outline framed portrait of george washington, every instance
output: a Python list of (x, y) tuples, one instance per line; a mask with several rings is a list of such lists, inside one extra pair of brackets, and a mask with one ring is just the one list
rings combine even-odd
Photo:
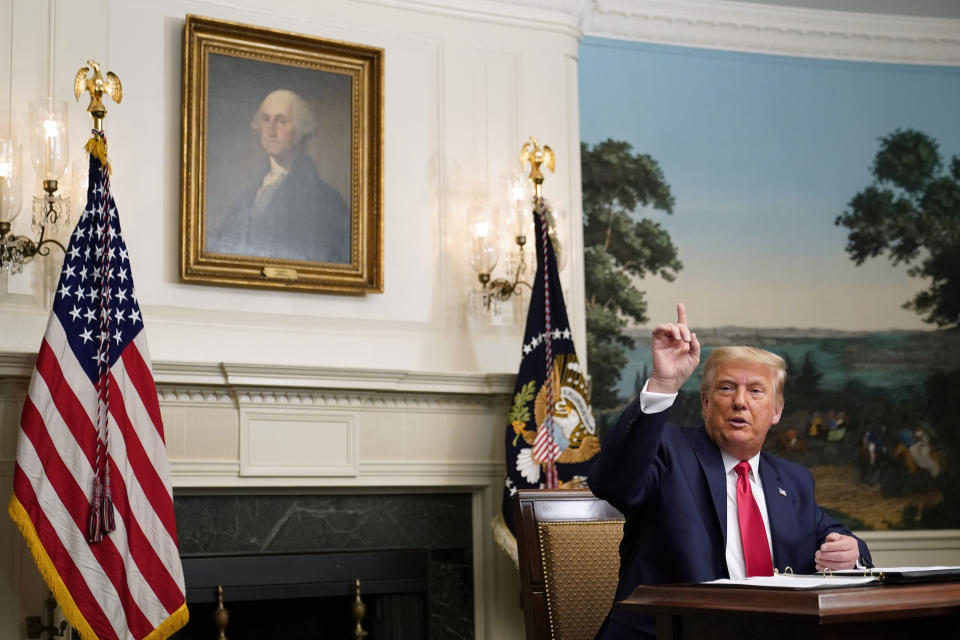
[(189, 15), (185, 23), (183, 58), (181, 203), (181, 278), (193, 283), (359, 295), (383, 291), (382, 201), (383, 49)]

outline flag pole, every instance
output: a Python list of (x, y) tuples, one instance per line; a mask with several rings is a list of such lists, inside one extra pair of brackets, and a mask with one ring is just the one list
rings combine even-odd
[[(98, 543), (116, 528), (112, 491), (109, 446), (110, 386), (111, 342), (109, 330), (111, 306), (111, 275), (109, 269), (110, 243), (115, 235), (112, 212), (104, 208), (98, 221), (102, 243), (100, 250), (100, 263), (95, 277), (102, 283), (99, 301), (99, 339), (97, 355), (98, 375), (96, 386), (98, 397), (93, 486), (87, 525), (87, 538), (90, 543)], [(109, 200), (109, 165), (103, 124), (107, 111), (102, 99), (105, 93), (119, 103), (123, 97), (120, 79), (112, 72), (108, 71), (105, 80), (96, 61), (87, 60), (88, 67), (81, 67), (75, 76), (74, 91), (77, 101), (84, 92), (90, 93), (90, 102), (87, 109), (93, 119), (92, 137), (84, 147), (104, 174), (103, 180), (105, 195)], [(86, 76), (92, 67), (92, 76)]]
[(558, 453), (554, 444), (556, 442), (553, 417), (555, 389), (555, 382), (553, 374), (552, 332), (551, 319), (550, 282), (548, 263), (548, 248), (549, 238), (547, 226), (547, 207), (544, 200), (542, 186), (545, 177), (539, 167), (544, 164), (551, 172), (555, 171), (555, 156), (551, 148), (546, 145), (541, 146), (535, 137), (531, 137), (521, 148), (521, 165), (530, 164), (531, 168), (529, 178), (534, 185), (533, 214), (540, 217), (540, 223), (542, 250), (542, 264), (538, 266), (544, 276), (544, 319), (545, 373), (544, 384), (546, 388), (546, 416), (540, 428), (545, 430), (549, 445), (541, 462), (544, 474), (544, 489), (554, 489), (558, 488), (558, 479), (555, 463)]
[[(107, 150), (103, 124), (107, 111), (106, 107), (103, 102), (103, 95), (106, 94), (118, 104), (122, 101), (122, 86), (119, 78), (111, 71), (107, 71), (105, 79), (101, 72), (99, 63), (94, 60), (87, 60), (88, 67), (81, 67), (75, 76), (74, 87), (75, 97), (78, 101), (84, 92), (90, 93), (90, 102), (87, 109), (93, 120), (92, 138), (86, 143), (85, 148), (89, 153), (98, 159), (109, 173), (110, 168), (107, 157)], [(92, 69), (92, 76), (86, 76)]]

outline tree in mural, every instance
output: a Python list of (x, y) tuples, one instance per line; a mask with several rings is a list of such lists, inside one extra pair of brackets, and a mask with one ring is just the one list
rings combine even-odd
[(938, 143), (922, 132), (898, 129), (882, 139), (871, 169), (875, 182), (854, 196), (845, 212), (834, 221), (849, 230), (846, 251), (857, 265), (886, 252), (892, 263), (908, 265), (911, 276), (929, 279), (930, 285), (903, 306), (924, 315), (924, 321), (943, 327), (960, 327), (960, 225), (960, 156), (953, 155), (948, 171), (944, 171)]
[(674, 199), (657, 162), (650, 155), (634, 153), (630, 143), (608, 139), (593, 146), (583, 143), (581, 147), (583, 195), (587, 341), (592, 381), (592, 402), (596, 409), (614, 408), (618, 402), (616, 387), (627, 360), (626, 349), (634, 347), (634, 341), (622, 332), (630, 322), (643, 323), (647, 321), (645, 295), (633, 285), (635, 278), (657, 275), (672, 281), (682, 266), (669, 234), (656, 222), (642, 215), (638, 209), (650, 208), (672, 214)]
[[(858, 265), (885, 252), (893, 264), (907, 264), (909, 274), (926, 280), (930, 284), (903, 305), (923, 315), (923, 321), (948, 329), (960, 328), (960, 214), (960, 156), (954, 155), (947, 166), (935, 140), (920, 131), (899, 129), (882, 138), (871, 169), (875, 181), (852, 198), (846, 211), (834, 221), (848, 230), (847, 253)], [(924, 402), (914, 399), (918, 406), (909, 406), (904, 402), (872, 412), (876, 423), (893, 422), (899, 438), (929, 438), (937, 460), (947, 462), (938, 474), (904, 471), (900, 465), (891, 464), (880, 469), (879, 480), (885, 495), (909, 495), (918, 488), (935, 487), (943, 496), (939, 503), (925, 507), (910, 504), (904, 509), (902, 526), (908, 528), (932, 528), (955, 527), (960, 520), (960, 473), (955, 462), (960, 456), (960, 438), (956, 427), (960, 406), (955, 391), (960, 380), (960, 369), (934, 373), (927, 377)], [(942, 365), (956, 366), (955, 355), (938, 353)], [(860, 412), (866, 417), (871, 413), (868, 409)]]
[[(805, 403), (809, 403), (811, 398), (815, 398), (820, 391), (820, 383), (823, 375), (817, 368), (813, 352), (807, 351), (798, 372), (792, 376), (791, 385), (794, 394), (805, 401)], [(788, 374), (792, 372), (788, 368)]]

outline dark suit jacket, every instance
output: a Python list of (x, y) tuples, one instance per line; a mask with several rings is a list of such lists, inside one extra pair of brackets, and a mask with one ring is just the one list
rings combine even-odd
[(312, 158), (301, 152), (291, 164), (289, 172), (277, 186), (269, 200), (258, 209), (255, 204), (256, 195), (269, 168), (267, 163), (258, 178), (240, 193), (235, 205), (228, 215), (206, 235), (206, 249), (211, 252), (297, 260), (343, 263), (350, 263), (351, 235), (350, 208), (336, 190), (319, 177)]
[[(620, 546), (621, 563), (615, 601), (627, 598), (638, 584), (690, 583), (729, 577), (725, 559), (726, 535), (726, 480), (720, 451), (702, 428), (686, 428), (667, 422), (667, 411), (655, 414), (642, 414), (638, 399), (624, 411), (613, 430), (607, 435), (597, 462), (589, 474), (589, 485), (595, 495), (608, 501), (625, 515), (624, 536)], [(789, 565), (796, 573), (815, 573), (814, 553), (830, 532), (853, 535), (825, 513), (814, 500), (814, 481), (809, 471), (798, 464), (761, 452), (759, 470), (771, 528), (774, 567), (782, 571)], [(637, 638), (654, 633), (654, 618), (612, 610), (597, 638)], [(864, 542), (860, 541), (861, 558), (869, 565), (870, 555)]]

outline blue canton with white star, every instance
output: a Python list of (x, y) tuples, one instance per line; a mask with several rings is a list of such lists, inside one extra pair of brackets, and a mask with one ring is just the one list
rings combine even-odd
[[(109, 178), (99, 160), (91, 155), (89, 169), (87, 204), (70, 239), (52, 308), (65, 330), (70, 347), (89, 378), (95, 385), (99, 376), (100, 340), (106, 341), (105, 360), (111, 368), (127, 345), (144, 328), (134, 288), (127, 249), (122, 238), (118, 212), (109, 188)], [(106, 298), (109, 310), (104, 332), (101, 327), (101, 303)]]

